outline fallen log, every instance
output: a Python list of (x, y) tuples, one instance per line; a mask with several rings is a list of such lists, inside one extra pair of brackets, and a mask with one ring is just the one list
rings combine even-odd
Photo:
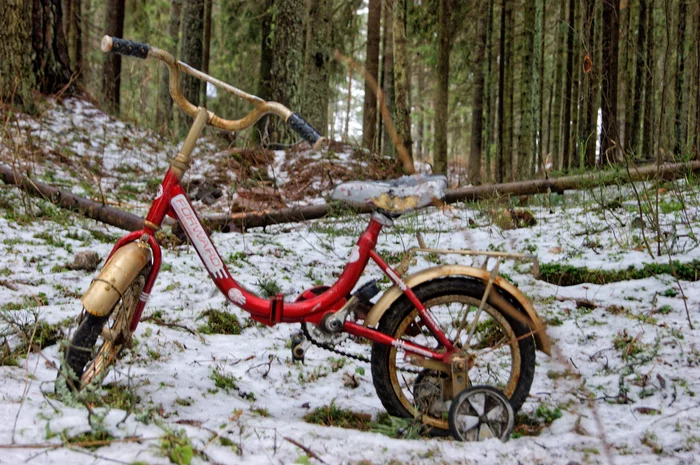
[[(629, 172), (620, 169), (566, 177), (524, 181), (453, 189), (447, 189), (445, 202), (452, 203), (463, 201), (477, 201), (517, 195), (530, 195), (549, 192), (561, 193), (567, 190), (656, 179), (663, 180), (671, 180), (689, 172), (700, 173), (700, 160), (686, 163), (679, 163), (647, 166), (638, 168), (632, 167)], [(0, 178), (7, 184), (12, 184), (33, 195), (44, 198), (63, 208), (78, 212), (89, 218), (130, 231), (142, 229), (144, 223), (141, 217), (30, 179), (14, 171), (11, 167), (0, 165)], [(250, 228), (287, 223), (299, 222), (326, 217), (333, 209), (328, 203), (310, 206), (231, 214), (211, 215), (203, 219), (207, 227), (224, 232), (232, 232)], [(369, 213), (371, 208), (352, 209), (359, 213)]]
[(7, 184), (15, 185), (30, 194), (45, 199), (62, 208), (77, 212), (87, 217), (125, 230), (132, 231), (143, 229), (145, 221), (141, 217), (101, 203), (75, 195), (65, 190), (56, 188), (33, 180), (21, 174), (8, 166), (0, 164), (0, 179)]
[[(587, 174), (537, 180), (533, 180), (451, 189), (447, 189), (445, 202), (449, 204), (461, 201), (477, 201), (517, 195), (530, 195), (549, 192), (562, 193), (567, 190), (657, 179), (662, 180), (671, 180), (689, 172), (700, 173), (700, 161), (638, 167), (631, 167), (629, 173), (621, 168), (612, 170)], [(207, 224), (214, 228), (227, 232), (239, 229), (258, 227), (284, 223), (298, 222), (325, 217), (331, 212), (332, 207), (327, 204), (311, 206), (220, 215), (207, 216)], [(371, 208), (352, 209), (359, 213), (369, 213)]]

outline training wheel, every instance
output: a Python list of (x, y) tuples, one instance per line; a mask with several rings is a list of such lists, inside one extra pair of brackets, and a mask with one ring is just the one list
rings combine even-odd
[(508, 439), (514, 427), (514, 412), (509, 401), (501, 391), (493, 387), (485, 386), (473, 386), (462, 391), (454, 398), (449, 411), (448, 422), (451, 434), (460, 441), (480, 441), (491, 438), (497, 438), (504, 442)]

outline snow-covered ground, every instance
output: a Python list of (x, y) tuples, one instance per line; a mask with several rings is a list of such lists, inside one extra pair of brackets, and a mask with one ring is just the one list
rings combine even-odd
[[(384, 411), (373, 389), (370, 366), (314, 347), (309, 351), (304, 365), (291, 363), (289, 340), (297, 325), (280, 325), (270, 328), (252, 324), (244, 312), (230, 305), (209, 280), (192, 247), (184, 245), (164, 249), (164, 265), (144, 314), (182, 327), (143, 322), (136, 331), (136, 347), (122, 358), (106, 381), (111, 387), (107, 392), (131, 392), (134, 400), (128, 415), (128, 403), (114, 408), (116, 395), (92, 405), (93, 416), (85, 406), (66, 404), (52, 396), (59, 360), (59, 343), (17, 359), (18, 366), (0, 366), (0, 463), (169, 463), (175, 436), (198, 451), (191, 463), (320, 463), (291, 441), (300, 443), (326, 463), (529, 464), (605, 463), (624, 464), (692, 464), (700, 461), (700, 355), (700, 283), (674, 280), (669, 274), (609, 284), (560, 287), (533, 278), (529, 266), (506, 262), (501, 271), (519, 286), (549, 324), (547, 331), (555, 346), (553, 358), (538, 352), (535, 380), (522, 412), (532, 420), (545, 417), (553, 421), (536, 436), (516, 437), (507, 442), (460, 443), (449, 439), (393, 439), (377, 433), (308, 424), (302, 417), (317, 407), (333, 405), (374, 416)], [(657, 255), (653, 230), (636, 228), (638, 212), (631, 190), (612, 188), (534, 199), (529, 208), (538, 220), (534, 227), (501, 231), (489, 211), (504, 206), (459, 206), (443, 211), (432, 208), (404, 217), (382, 234), (378, 248), (381, 255), (396, 255), (417, 244), (415, 233), (420, 232), (430, 247), (535, 253), (542, 263), (568, 264), (596, 269), (622, 269), (644, 263), (669, 263), (665, 252), (652, 259), (644, 243), (645, 237)], [(0, 305), (5, 323), (0, 327), (0, 352), (16, 348), (22, 342), (7, 321), (32, 321), (32, 313), (70, 334), (80, 309), (78, 296), (86, 290), (95, 273), (65, 270), (77, 251), (90, 249), (105, 258), (121, 231), (60, 211), (9, 188), (0, 188)], [(235, 277), (252, 290), (277, 286), (290, 300), (310, 286), (334, 281), (367, 218), (357, 218), (284, 225), (240, 234), (217, 234), (213, 238)], [(125, 148), (99, 143), (101, 133), (77, 135), (69, 127), (83, 102), (71, 101), (50, 111), (41, 123), (27, 120), (22, 125), (36, 125), (35, 143), (41, 131), (62, 131), (85, 145), (84, 152), (71, 155), (101, 163), (101, 179), (115, 179), (112, 190), (136, 169), (144, 191), (149, 190), (173, 148), (142, 131), (124, 125), (119, 132)], [(660, 226), (675, 259), (684, 264), (700, 257), (694, 232), (699, 226), (697, 189), (680, 183), (661, 192)], [(245, 328), (240, 335), (208, 335), (197, 331), (204, 322), (201, 313), (214, 309), (234, 313)], [(92, 449), (61, 444), (100, 427), (114, 442)], [(45, 154), (35, 160), (35, 171), (46, 182), (52, 169), (58, 182), (70, 169)], [(215, 378), (224, 376), (236, 381), (237, 389), (217, 388)], [(150, 150), (129, 147), (131, 137), (150, 142)], [(6, 134), (0, 150), (7, 162), (12, 142)], [(589, 299), (596, 308), (577, 308), (575, 299)], [(420, 258), (410, 271), (433, 265)], [(112, 121), (96, 110), (92, 120)], [(470, 259), (450, 257), (447, 262), (471, 263)], [(354, 388), (344, 381), (353, 376), (359, 383)], [(275, 165), (282, 166), (284, 156), (277, 153)], [(83, 172), (76, 167), (69, 184)], [(690, 330), (683, 295), (694, 329)], [(369, 266), (368, 273), (377, 277), (378, 270)]]

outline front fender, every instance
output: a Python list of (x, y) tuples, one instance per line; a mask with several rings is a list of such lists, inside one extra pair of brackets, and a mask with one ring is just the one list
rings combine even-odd
[[(519, 304), (515, 306), (500, 294), (496, 292), (490, 293), (488, 302), (502, 308), (514, 310), (508, 313), (528, 326), (533, 332), (537, 348), (546, 354), (551, 356), (551, 343), (546, 333), (544, 323), (539, 316), (528, 298), (511, 283), (498, 275), (492, 284)], [(426, 269), (406, 277), (404, 281), (410, 289), (431, 280), (450, 276), (459, 277), (465, 277), (482, 281), (486, 286), (490, 277), (490, 272), (483, 269), (459, 265), (447, 265)], [(384, 314), (403, 293), (396, 285), (386, 291), (372, 308), (364, 321), (365, 326), (372, 327), (376, 326)], [(521, 319), (514, 315), (518, 313), (522, 315)]]
[(105, 265), (98, 276), (93, 281), (81, 300), (82, 304), (86, 311), (92, 315), (100, 317), (108, 314), (145, 265), (151, 261), (151, 250), (147, 243), (138, 241), (129, 243), (117, 249)]

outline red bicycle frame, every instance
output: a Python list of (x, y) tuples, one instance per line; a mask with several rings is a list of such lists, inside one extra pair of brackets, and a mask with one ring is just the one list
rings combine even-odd
[(234, 304), (251, 314), (251, 318), (268, 325), (280, 323), (308, 322), (318, 324), (327, 312), (337, 311), (358, 282), (371, 258), (392, 282), (399, 287), (417, 309), (423, 322), (441, 344), (440, 352), (406, 341), (398, 340), (371, 328), (349, 321), (345, 321), (344, 330), (350, 334), (366, 338), (379, 343), (391, 345), (422, 356), (446, 362), (455, 349), (414, 293), (388, 264), (374, 250), (385, 219), (391, 221), (380, 214), (373, 215), (368, 226), (353, 248), (345, 268), (336, 283), (320, 295), (294, 302), (285, 302), (281, 294), (270, 299), (263, 299), (249, 292), (234, 279), (202, 224), (178, 178), (171, 167), (166, 174), (146, 218), (144, 229), (133, 232), (121, 238), (114, 246), (112, 254), (119, 248), (129, 242), (141, 239), (148, 242), (153, 252), (153, 267), (147, 279), (131, 324), (131, 331), (135, 330), (158, 274), (162, 260), (161, 249), (154, 236), (167, 215), (179, 221), (211, 277), (221, 292)]

